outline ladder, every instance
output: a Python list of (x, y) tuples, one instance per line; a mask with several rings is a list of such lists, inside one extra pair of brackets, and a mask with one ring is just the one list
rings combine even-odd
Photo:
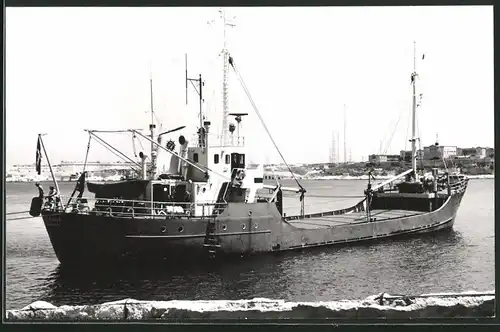
[(204, 243), (204, 247), (207, 248), (209, 259), (214, 259), (216, 255), (217, 249), (221, 247), (219, 244), (219, 242), (218, 238), (216, 234), (216, 221), (216, 217), (213, 217), (208, 220), (206, 230), (206, 234)]

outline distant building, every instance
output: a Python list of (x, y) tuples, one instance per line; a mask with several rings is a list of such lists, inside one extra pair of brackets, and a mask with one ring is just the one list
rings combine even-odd
[(440, 151), (441, 157), (445, 159), (456, 156), (457, 154), (457, 147), (455, 146), (439, 146), (438, 149)]
[(475, 157), (479, 159), (483, 159), (486, 158), (487, 154), (486, 153), (486, 148), (478, 147), (476, 149), (476, 155)]
[(460, 155), (466, 158), (475, 159), (484, 159), (489, 156), (492, 155), (494, 156), (494, 149), (490, 148), (476, 147), (474, 148), (464, 148), (460, 149), (461, 151)]
[(412, 155), (412, 151), (405, 150), (401, 150), (400, 152), (400, 156), (401, 160), (409, 162), (411, 162)]
[(476, 148), (461, 148), (460, 151), (460, 156), (469, 157), (474, 157), (476, 153)]
[(424, 147), (424, 160), (427, 160), (440, 159), (438, 151), (437, 146), (433, 145), (429, 145), (431, 146)]
[[(408, 162), (411, 162), (412, 156), (412, 151), (410, 150), (401, 150), (400, 152), (400, 156), (401, 160)], [(419, 161), (423, 160), (424, 158), (424, 150), (417, 150), (416, 153), (416, 160)]]
[(387, 156), (385, 155), (378, 155), (372, 154), (374, 155), (369, 155), (369, 162), (372, 163), (378, 163), (387, 162)]
[(423, 159), (428, 160), (443, 159), (447, 159), (453, 157), (457, 155), (457, 147), (455, 146), (443, 146), (429, 145), (431, 146), (424, 147), (423, 154)]
[(374, 154), (369, 156), (369, 162), (374, 163), (397, 162), (400, 161), (400, 155), (376, 155)]

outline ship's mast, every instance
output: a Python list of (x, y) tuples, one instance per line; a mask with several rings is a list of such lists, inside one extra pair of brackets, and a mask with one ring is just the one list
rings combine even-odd
[(416, 101), (416, 80), (417, 76), (416, 67), (416, 43), (414, 40), (414, 69), (411, 77), (412, 87), (412, 136), (411, 140), (412, 146), (412, 167), (415, 181), (417, 179), (416, 158), (416, 106), (417, 108)]
[(229, 52), (227, 48), (226, 28), (229, 26), (234, 27), (235, 24), (228, 22), (225, 11), (221, 9), (220, 11), (221, 17), (223, 21), (223, 48), (222, 52), (223, 60), (223, 72), (222, 95), (223, 116), (222, 123), (222, 130), (221, 145), (224, 146), (228, 144), (229, 130), (228, 124), (229, 110)]
[[(155, 129), (156, 125), (154, 123), (154, 114), (153, 93), (153, 89), (152, 76), (151, 67), (150, 70), (150, 104), (151, 122), (149, 126), (150, 132), (151, 140), (154, 140)], [(151, 143), (151, 178), (154, 179), (156, 171), (156, 149), (154, 143)]]

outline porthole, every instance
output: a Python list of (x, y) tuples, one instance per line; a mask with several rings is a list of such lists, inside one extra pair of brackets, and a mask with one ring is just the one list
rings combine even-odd
[(165, 233), (167, 230), (168, 229), (164, 226), (162, 226), (160, 230), (162, 232), (160, 233)]
[(248, 211), (248, 215), (251, 216), (252, 215), (252, 211)]
[(254, 225), (255, 230), (256, 229), (258, 228), (258, 224), (256, 222)]
[(222, 228), (223, 231), (226, 231), (227, 229), (227, 225), (223, 225)]
[(245, 230), (246, 229), (246, 225), (244, 224), (242, 224), (242, 229)]
[(182, 226), (181, 225), (178, 229), (178, 232), (181, 233), (184, 231), (184, 227)]

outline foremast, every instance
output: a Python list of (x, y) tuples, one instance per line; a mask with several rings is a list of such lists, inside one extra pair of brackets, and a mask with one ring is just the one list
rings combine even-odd
[[(153, 90), (152, 73), (150, 69), (150, 108), (151, 122), (149, 126), (151, 140), (154, 141), (155, 134), (155, 130), (156, 126), (154, 122), (154, 111), (153, 94)], [(150, 178), (154, 180), (156, 173), (156, 165), (157, 153), (157, 149), (154, 143), (152, 142), (151, 141), (151, 146), (150, 157), (151, 155)]]
[(412, 162), (413, 178), (415, 182), (417, 179), (416, 156), (416, 140), (418, 139), (416, 136), (416, 110), (417, 106), (416, 93), (416, 79), (418, 75), (416, 71), (416, 42), (414, 41), (413, 71), (411, 75), (412, 91), (412, 136), (410, 140), (412, 145)]

